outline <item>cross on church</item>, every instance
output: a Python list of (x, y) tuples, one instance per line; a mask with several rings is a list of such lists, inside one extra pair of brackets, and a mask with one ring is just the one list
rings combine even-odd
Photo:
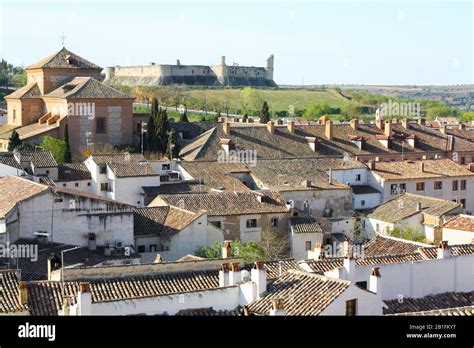
[(62, 35), (59, 37), (61, 40), (62, 47), (65, 47), (65, 42), (67, 38), (63, 32)]

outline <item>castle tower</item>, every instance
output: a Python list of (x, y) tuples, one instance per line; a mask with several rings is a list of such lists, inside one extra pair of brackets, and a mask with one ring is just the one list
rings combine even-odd
[(272, 53), (267, 60), (267, 68), (266, 66), (267, 74), (267, 79), (273, 80), (274, 62), (274, 56)]

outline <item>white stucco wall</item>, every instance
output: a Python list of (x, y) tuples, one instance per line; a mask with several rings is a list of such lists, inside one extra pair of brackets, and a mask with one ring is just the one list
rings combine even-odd
[(474, 234), (473, 232), (457, 230), (447, 228), (443, 228), (442, 231), (442, 240), (444, 241), (448, 241), (449, 246), (450, 245), (467, 244), (473, 243), (474, 239)]
[(0, 163), (0, 177), (11, 175), (12, 176), (22, 176), (20, 175), (24, 172), (22, 170), (12, 167), (6, 165), (2, 163)]
[(326, 205), (329, 205), (333, 211), (333, 216), (350, 216), (352, 213), (352, 192), (349, 188), (347, 189), (325, 190), (314, 190), (292, 191), (280, 192), (280, 193), (286, 202), (293, 201), (294, 203), (294, 207), (300, 210), (304, 211), (304, 204), (306, 200), (309, 203), (310, 215), (317, 217), (323, 216)]
[(306, 244), (306, 240), (311, 242), (311, 250), (313, 250), (317, 242), (322, 244), (323, 240), (323, 233), (295, 233), (291, 232), (290, 244), (291, 246), (291, 257), (297, 260), (303, 260), (308, 258), (308, 252), (305, 248)]
[(335, 315), (346, 316), (346, 301), (357, 299), (356, 315), (383, 315), (383, 308), (384, 304), (379, 295), (370, 292), (362, 289), (354, 285), (350, 285), (348, 289), (345, 291), (330, 304), (320, 315)]

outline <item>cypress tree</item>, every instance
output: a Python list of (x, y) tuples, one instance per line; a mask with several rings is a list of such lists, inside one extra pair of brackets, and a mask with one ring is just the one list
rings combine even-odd
[(22, 143), (20, 139), (19, 134), (15, 131), (17, 130), (13, 130), (11, 135), (9, 139), (8, 150), (8, 151), (12, 151), (16, 148), (20, 146), (21, 146)]
[(260, 122), (262, 123), (266, 123), (270, 121), (270, 116), (268, 103), (265, 101), (264, 100), (262, 107)]
[(185, 110), (180, 116), (180, 122), (189, 122), (188, 118), (187, 117), (187, 113)]
[(69, 140), (68, 128), (68, 124), (66, 124), (64, 130), (64, 140), (66, 144), (66, 151), (64, 161), (65, 159), (65, 163), (71, 163), (72, 161), (72, 155)]
[(167, 150), (166, 154), (169, 159), (177, 158), (179, 156), (180, 148), (178, 139), (177, 135), (175, 131), (171, 130), (168, 134)]
[(158, 116), (159, 110), (159, 106), (158, 101), (155, 96), (152, 101), (152, 103), (150, 115), (147, 127), (147, 143), (148, 151), (153, 152), (157, 151), (156, 150), (156, 120)]
[(156, 121), (156, 128), (155, 132), (156, 136), (156, 151), (160, 153), (165, 154), (167, 149), (168, 135), (169, 128), (169, 124), (166, 110), (160, 108), (158, 114)]

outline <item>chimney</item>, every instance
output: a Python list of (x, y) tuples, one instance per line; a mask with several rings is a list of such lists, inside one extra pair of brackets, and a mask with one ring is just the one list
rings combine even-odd
[(266, 271), (263, 262), (259, 261), (257, 263), (256, 261), (254, 266), (251, 270), (251, 280), (256, 284), (257, 290), (257, 295), (259, 299), (267, 290), (267, 280)]
[(289, 122), (288, 120), (287, 126), (288, 130), (290, 133), (294, 133), (295, 129), (295, 125), (294, 121), (290, 120)]
[(422, 204), (421, 202), (417, 202), (416, 205), (416, 210), (417, 212), (421, 212), (422, 208)]
[(421, 126), (425, 126), (426, 122), (425, 119), (420, 117), (418, 120), (418, 124)]
[(344, 279), (351, 281), (353, 281), (355, 274), (356, 260), (350, 256), (344, 258), (343, 263), (344, 272), (345, 274)]
[(52, 272), (61, 268), (61, 262), (60, 258), (53, 253), (47, 258), (47, 266), (48, 276), (48, 280), (52, 280)]
[(440, 132), (443, 134), (447, 134), (447, 126), (444, 124), (440, 126)]
[(358, 119), (353, 119), (350, 121), (350, 125), (352, 129), (357, 130), (358, 126)]
[(425, 163), (424, 162), (420, 162), (419, 167), (420, 165), (420, 170), (422, 173), (425, 172)]
[(385, 121), (384, 134), (390, 138), (392, 135), (392, 124), (391, 120), (387, 120)]
[(88, 283), (83, 282), (79, 284), (78, 299), (77, 303), (79, 310), (78, 316), (79, 315), (91, 315), (92, 313), (92, 300), (90, 288), (90, 284)]
[(381, 297), (382, 293), (382, 281), (379, 267), (374, 267), (376, 268), (372, 268), (371, 275), (369, 279), (369, 291), (375, 293)]
[(233, 145), (231, 139), (220, 139), (220, 145), (221, 145), (223, 149), (227, 156), (228, 155), (229, 155), (231, 149)]
[(317, 149), (317, 141), (316, 137), (305, 137), (305, 138), (309, 145), (312, 151), (316, 151)]
[(375, 122), (377, 128), (378, 128), (382, 130), (383, 130), (383, 120), (379, 119), (378, 118)]
[(332, 140), (333, 138), (333, 127), (332, 122), (331, 120), (327, 120), (325, 124), (325, 135), (328, 140)]
[(28, 303), (28, 291), (27, 287), (26, 282), (20, 281), (18, 287), (18, 301), (20, 304), (21, 305), (27, 305)]
[(466, 125), (462, 123), (460, 123), (459, 126), (459, 130), (465, 130), (466, 129)]
[(409, 129), (409, 119), (406, 118), (402, 120), (402, 124), (403, 128), (408, 129)]
[(230, 135), (230, 123), (228, 122), (223, 122), (223, 130), (225, 134)]
[(329, 168), (328, 181), (329, 185), (332, 185), (332, 168)]
[(222, 251), (222, 258), (230, 258), (233, 256), (232, 253), (231, 245), (231, 241), (225, 241), (223, 242)]
[(408, 136), (407, 136), (406, 140), (409, 145), (414, 148), (416, 147), (416, 135), (410, 135)]
[(373, 160), (369, 160), (368, 162), (368, 166), (369, 170), (375, 170), (375, 161)]
[(241, 278), (241, 275), (239, 269), (239, 263), (235, 262), (230, 264), (231, 268), (229, 274), (229, 286), (236, 285), (240, 282)]
[(447, 241), (441, 241), (437, 250), (437, 257), (438, 259), (442, 259), (451, 257), (451, 252)]
[(328, 119), (327, 116), (323, 116), (318, 119), (318, 123), (321, 125), (325, 125)]
[(275, 126), (273, 121), (269, 121), (267, 124), (267, 128), (270, 133), (273, 134), (274, 134), (275, 130)]
[(286, 314), (286, 312), (284, 308), (284, 304), (283, 299), (272, 299), (272, 308), (270, 311), (270, 316), (285, 316)]
[(323, 248), (321, 243), (316, 243), (313, 252), (309, 251), (308, 252), (308, 259), (311, 259), (318, 260), (323, 258), (323, 253), (322, 248)]
[(450, 152), (454, 150), (454, 137), (451, 135), (447, 135), (447, 151), (451, 151)]
[(225, 287), (229, 285), (229, 264), (227, 263), (222, 263), (219, 272), (219, 287)]

